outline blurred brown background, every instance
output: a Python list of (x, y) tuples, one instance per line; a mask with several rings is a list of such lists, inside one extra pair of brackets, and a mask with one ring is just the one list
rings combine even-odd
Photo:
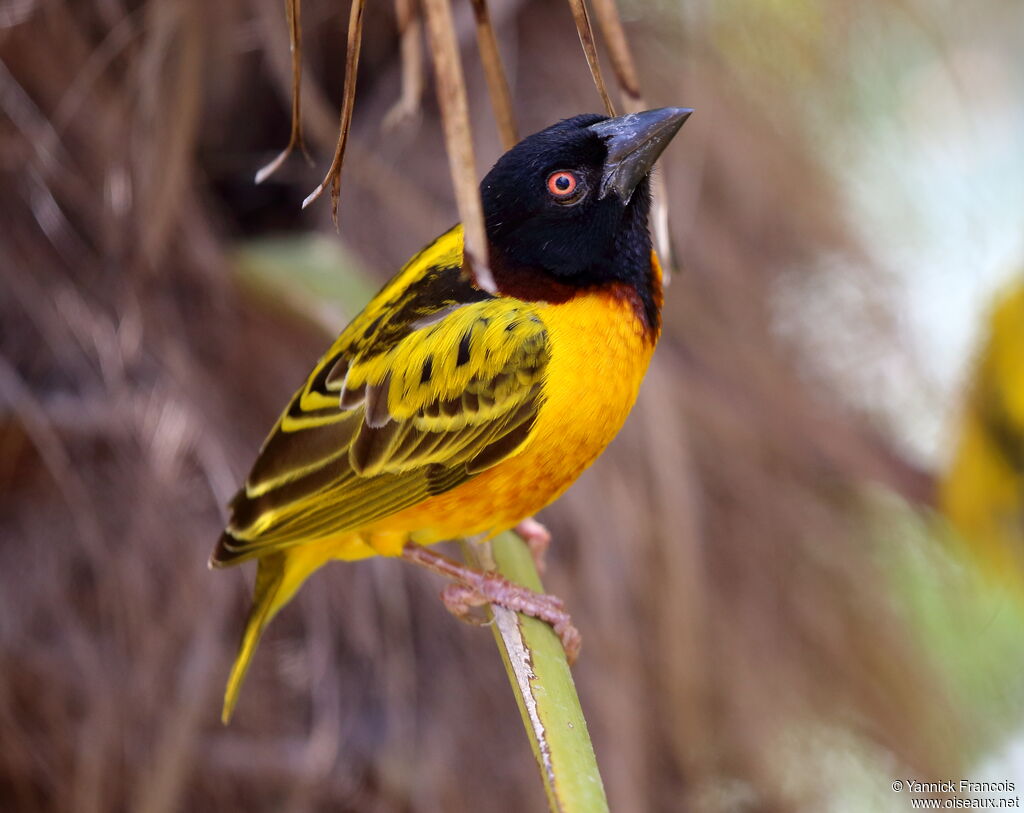
[[(436, 598), (440, 582), (395, 560), (332, 566), (316, 576), (267, 632), (231, 727), (218, 723), (220, 696), (248, 601), (249, 571), (208, 572), (205, 564), (231, 495), (281, 406), (363, 296), (456, 217), (436, 107), (429, 84), (420, 114), (384, 132), (380, 124), (401, 90), (394, 12), (389, 3), (369, 3), (352, 139), (342, 181), (339, 236), (324, 201), (304, 212), (298, 206), (322, 177), (336, 134), (347, 4), (309, 0), (303, 5), (306, 131), (315, 167), (296, 156), (259, 188), (251, 177), (288, 139), (288, 49), (280, 1), (4, 0), (0, 9), (0, 809), (21, 811), (328, 810), (375, 811), (540, 810), (544, 800), (492, 636), (452, 620)], [(649, 102), (697, 109), (664, 160), (680, 269), (667, 293), (665, 336), (629, 424), (598, 464), (543, 517), (555, 535), (546, 586), (566, 599), (586, 642), (575, 673), (613, 811), (881, 810), (894, 803), (891, 777), (958, 778), (992, 742), (991, 728), (960, 702), (890, 581), (882, 550), (900, 535), (875, 532), (878, 499), (930, 504), (932, 468), (873, 400), (872, 354), (914, 370), (884, 257), (853, 211), (839, 165), (880, 132), (852, 88), (868, 64), (881, 88), (928, 59), (943, 72), (964, 44), (1012, 64), (1016, 4), (994, 2), (968, 21), (948, 3), (802, 1), (763, 4), (626, 2), (622, 7)], [(491, 3), (523, 134), (599, 106), (566, 5), (503, 0)], [(481, 174), (500, 153), (466, 6), (457, 4)], [(348, 302), (326, 301), (318, 284), (352, 292)], [(337, 270), (311, 282), (301, 263)]]

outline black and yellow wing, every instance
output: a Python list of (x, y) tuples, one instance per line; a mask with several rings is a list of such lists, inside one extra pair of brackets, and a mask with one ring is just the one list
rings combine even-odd
[(304, 542), (359, 529), (460, 484), (517, 451), (527, 439), (541, 404), (549, 351), (546, 327), (530, 303), (480, 292), (461, 273), (462, 235), (458, 226), (415, 257), (344, 332), (319, 362), (271, 431), (244, 486), (232, 502), (232, 518), (214, 553), (213, 564), (231, 564)]

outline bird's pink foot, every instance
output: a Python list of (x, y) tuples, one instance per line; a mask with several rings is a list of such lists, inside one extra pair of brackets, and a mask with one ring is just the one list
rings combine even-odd
[(577, 659), (580, 650), (582, 639), (562, 601), (555, 596), (536, 592), (507, 580), (498, 573), (472, 568), (421, 546), (409, 543), (402, 552), (404, 558), (455, 580), (444, 588), (441, 597), (447, 609), (460, 619), (472, 623), (481, 623), (472, 613), (473, 608), (494, 604), (538, 619), (550, 624), (561, 641), (570, 665)]
[(546, 554), (551, 542), (551, 534), (543, 524), (531, 517), (519, 523), (513, 530), (527, 543), (538, 572), (542, 574), (546, 571)]

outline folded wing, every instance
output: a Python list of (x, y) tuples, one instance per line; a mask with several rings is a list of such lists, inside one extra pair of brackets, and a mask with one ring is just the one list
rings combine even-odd
[(385, 289), (317, 364), (304, 387), (296, 394), (266, 441), (245, 486), (232, 502), (232, 518), (214, 553), (214, 564), (230, 564), (299, 543), (359, 529), (460, 484), (519, 450), (528, 438), (543, 398), (544, 373), (549, 355), (545, 325), (530, 304), (506, 298), (491, 298), (472, 289), (461, 290), (457, 268), (432, 268), (407, 292)]

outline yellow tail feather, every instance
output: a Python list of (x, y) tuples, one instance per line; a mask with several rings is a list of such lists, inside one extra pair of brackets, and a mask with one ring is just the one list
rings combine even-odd
[(260, 559), (256, 581), (254, 603), (247, 622), (240, 646), (227, 683), (222, 713), (222, 723), (227, 724), (230, 720), (239, 696), (240, 689), (263, 631), (275, 615), (293, 596), (309, 575), (330, 559), (321, 547), (311, 546), (310, 548), (298, 547), (282, 552), (270, 554)]

